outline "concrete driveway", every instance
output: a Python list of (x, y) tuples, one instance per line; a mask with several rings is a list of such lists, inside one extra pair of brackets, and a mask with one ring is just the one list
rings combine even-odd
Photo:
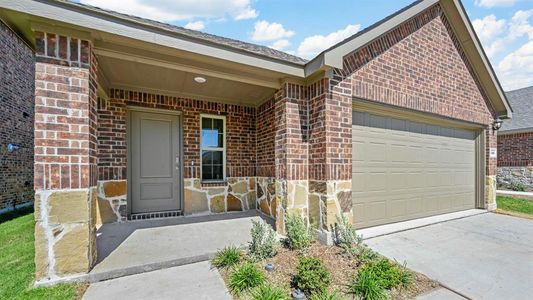
[(476, 299), (531, 299), (533, 295), (533, 220), (524, 219), (510, 216), (489, 213), (478, 215), (369, 239), (365, 241), (371, 248), (388, 257), (401, 262), (406, 261), (408, 267), (440, 282), (445, 286), (469, 298)]

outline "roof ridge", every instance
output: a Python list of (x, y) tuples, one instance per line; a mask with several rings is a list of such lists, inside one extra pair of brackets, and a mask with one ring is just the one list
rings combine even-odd
[(258, 55), (267, 56), (274, 59), (278, 59), (301, 65), (305, 64), (308, 60), (289, 53), (266, 46), (252, 43), (227, 37), (217, 35), (201, 31), (184, 28), (184, 27), (146, 18), (141, 17), (91, 5), (72, 1), (73, 0), (53, 0), (54, 2), (74, 6), (79, 8), (86, 9), (96, 12), (126, 19), (133, 22), (137, 22), (145, 25), (152, 26), (178, 34), (184, 35), (190, 38), (199, 39), (210, 43), (221, 44), (236, 49)]

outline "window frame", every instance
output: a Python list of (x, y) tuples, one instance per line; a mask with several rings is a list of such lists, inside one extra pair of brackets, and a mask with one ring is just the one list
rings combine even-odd
[[(200, 145), (200, 178), (201, 182), (226, 182), (226, 141), (227, 137), (226, 122), (226, 116), (220, 115), (200, 114)], [(217, 119), (222, 120), (223, 124), (223, 148), (217, 147), (202, 147), (202, 123), (204, 118)], [(202, 155), (203, 151), (222, 151), (222, 157), (223, 163), (222, 167), (223, 173), (222, 179), (203, 179), (203, 159)]]

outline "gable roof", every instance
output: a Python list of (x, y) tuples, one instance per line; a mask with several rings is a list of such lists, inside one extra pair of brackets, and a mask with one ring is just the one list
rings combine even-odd
[(327, 71), (333, 68), (343, 68), (343, 57), (359, 49), (436, 4), (441, 6), (453, 29), (482, 87), (498, 116), (503, 119), (512, 117), (512, 111), (499, 82), (462, 5), (460, 0), (418, 0), (380, 21), (324, 51), (309, 61), (287, 53), (266, 47), (188, 29), (142, 18), (65, 0), (17, 0), (0, 0), (0, 7), (74, 25), (79, 28), (89, 29), (129, 38), (232, 62), (276, 72), (301, 79), (305, 79), (321, 71)]
[(54, 2), (62, 3), (70, 6), (92, 11), (93, 12), (118, 18), (152, 27), (158, 28), (170, 32), (180, 35), (209, 42), (220, 45), (246, 51), (251, 53), (302, 65), (306, 64), (307, 60), (287, 53), (264, 46), (250, 43), (206, 33), (200, 31), (187, 29), (182, 27), (161, 22), (136, 16), (122, 13), (86, 4), (73, 2), (70, 0), (51, 0)]
[(507, 97), (514, 111), (512, 120), (505, 120), (499, 132), (504, 133), (520, 132), (529, 131), (533, 131), (533, 86), (524, 88), (507, 92), (506, 91)]

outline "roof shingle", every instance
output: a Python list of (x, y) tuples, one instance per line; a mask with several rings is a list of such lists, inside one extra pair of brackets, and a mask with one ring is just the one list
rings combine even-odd
[(533, 131), (533, 86), (529, 87), (507, 92), (506, 93), (507, 98), (513, 110), (513, 115), (512, 119), (504, 121), (500, 130), (501, 132), (508, 131), (521, 130), (531, 128), (531, 131)]

